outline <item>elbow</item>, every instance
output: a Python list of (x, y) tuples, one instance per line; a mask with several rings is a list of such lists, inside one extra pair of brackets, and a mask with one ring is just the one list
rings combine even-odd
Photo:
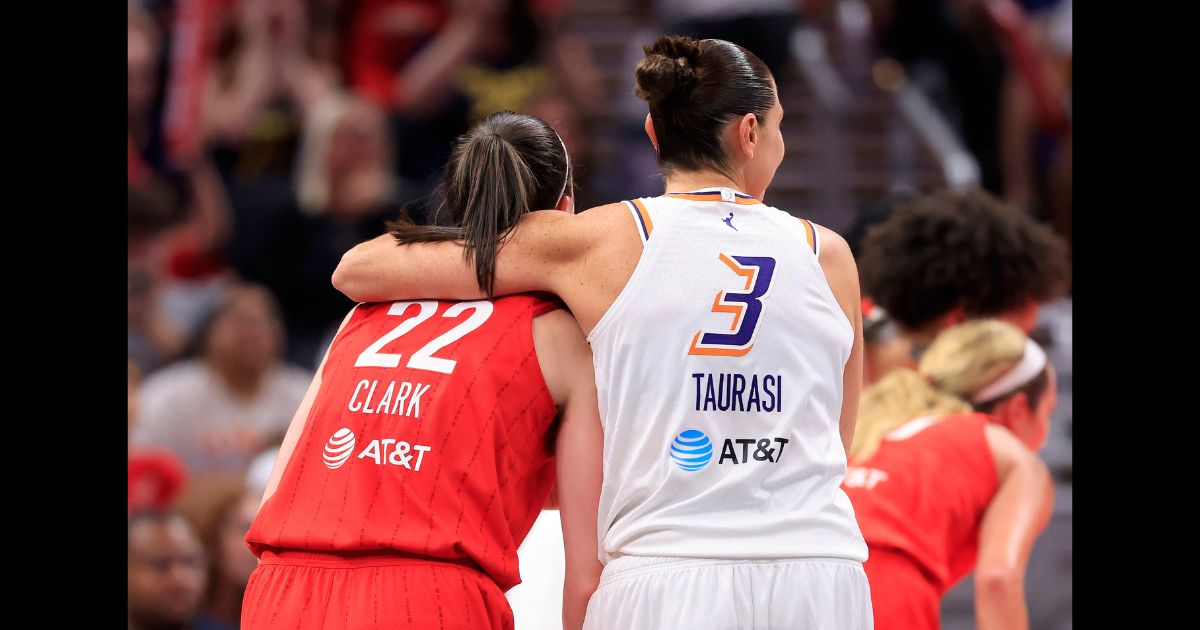
[(365, 291), (365, 285), (362, 272), (363, 264), (362, 256), (355, 248), (346, 252), (342, 257), (337, 267), (334, 271), (331, 279), (333, 287), (355, 302), (367, 302), (371, 301)]
[(991, 567), (977, 567), (975, 578), (975, 588), (977, 598), (994, 600), (1008, 600), (1014, 598), (1020, 598), (1024, 596), (1023, 572), (1020, 568), (1013, 566), (993, 566)]

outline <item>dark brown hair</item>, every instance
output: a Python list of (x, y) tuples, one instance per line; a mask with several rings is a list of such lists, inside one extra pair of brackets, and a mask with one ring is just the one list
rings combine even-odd
[(451, 227), (413, 225), (405, 211), (399, 220), (389, 223), (388, 228), (399, 244), (436, 241), (463, 241), (464, 255), (469, 262), (473, 258), (479, 287), (491, 298), (493, 289), (496, 256), (506, 237), (525, 213), (535, 210), (554, 208), (563, 195), (572, 195), (571, 175), (563, 143), (556, 132), (540, 119), (503, 110), (489, 116), (458, 138), (443, 175), (435, 217), (447, 211), (455, 224)]
[(658, 145), (658, 162), (663, 171), (711, 169), (729, 175), (728, 153), (720, 140), (726, 123), (752, 112), (760, 124), (777, 99), (769, 68), (757, 56), (740, 46), (724, 40), (712, 39), (697, 40), (682, 36), (663, 36), (643, 48), (646, 56), (637, 65), (635, 94), (647, 102)]
[(1069, 287), (1070, 267), (1065, 241), (1025, 213), (978, 189), (963, 192), (941, 191), (901, 203), (886, 221), (868, 229), (858, 262), (864, 293), (872, 297), (896, 322), (911, 330), (921, 330), (960, 304), (969, 318), (996, 316), (1034, 301), (1043, 303), (1062, 296)]

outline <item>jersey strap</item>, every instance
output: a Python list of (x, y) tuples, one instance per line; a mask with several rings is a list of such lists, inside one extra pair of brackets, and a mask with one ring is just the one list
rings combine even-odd
[(813, 223), (807, 219), (799, 218), (804, 227), (806, 234), (806, 239), (815, 254), (819, 256), (819, 240), (818, 233)]
[(644, 205), (639, 199), (622, 202), (630, 209), (644, 244), (648, 239), (653, 230), (653, 223), (651, 219), (650, 214)]

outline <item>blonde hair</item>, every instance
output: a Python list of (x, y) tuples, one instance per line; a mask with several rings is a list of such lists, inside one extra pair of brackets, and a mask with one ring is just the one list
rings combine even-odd
[(967, 400), (1010, 370), (1023, 358), (1026, 338), (1019, 328), (998, 320), (971, 320), (942, 332), (923, 355), (917, 371), (906, 369), (894, 370), (863, 392), (850, 453), (852, 459), (867, 459), (876, 452), (884, 435), (899, 425), (918, 417), (970, 412), (973, 408)]

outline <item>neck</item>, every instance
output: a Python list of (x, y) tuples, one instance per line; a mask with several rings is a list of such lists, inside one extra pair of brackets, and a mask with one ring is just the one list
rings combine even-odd
[(666, 192), (681, 192), (712, 188), (729, 188), (745, 194), (754, 194), (747, 191), (744, 182), (736, 180), (712, 171), (675, 172), (665, 178), (665, 184)]
[(208, 362), (214, 371), (229, 388), (233, 392), (244, 397), (252, 397), (258, 393), (264, 377), (264, 372), (244, 368), (227, 361), (221, 361), (209, 356)]

